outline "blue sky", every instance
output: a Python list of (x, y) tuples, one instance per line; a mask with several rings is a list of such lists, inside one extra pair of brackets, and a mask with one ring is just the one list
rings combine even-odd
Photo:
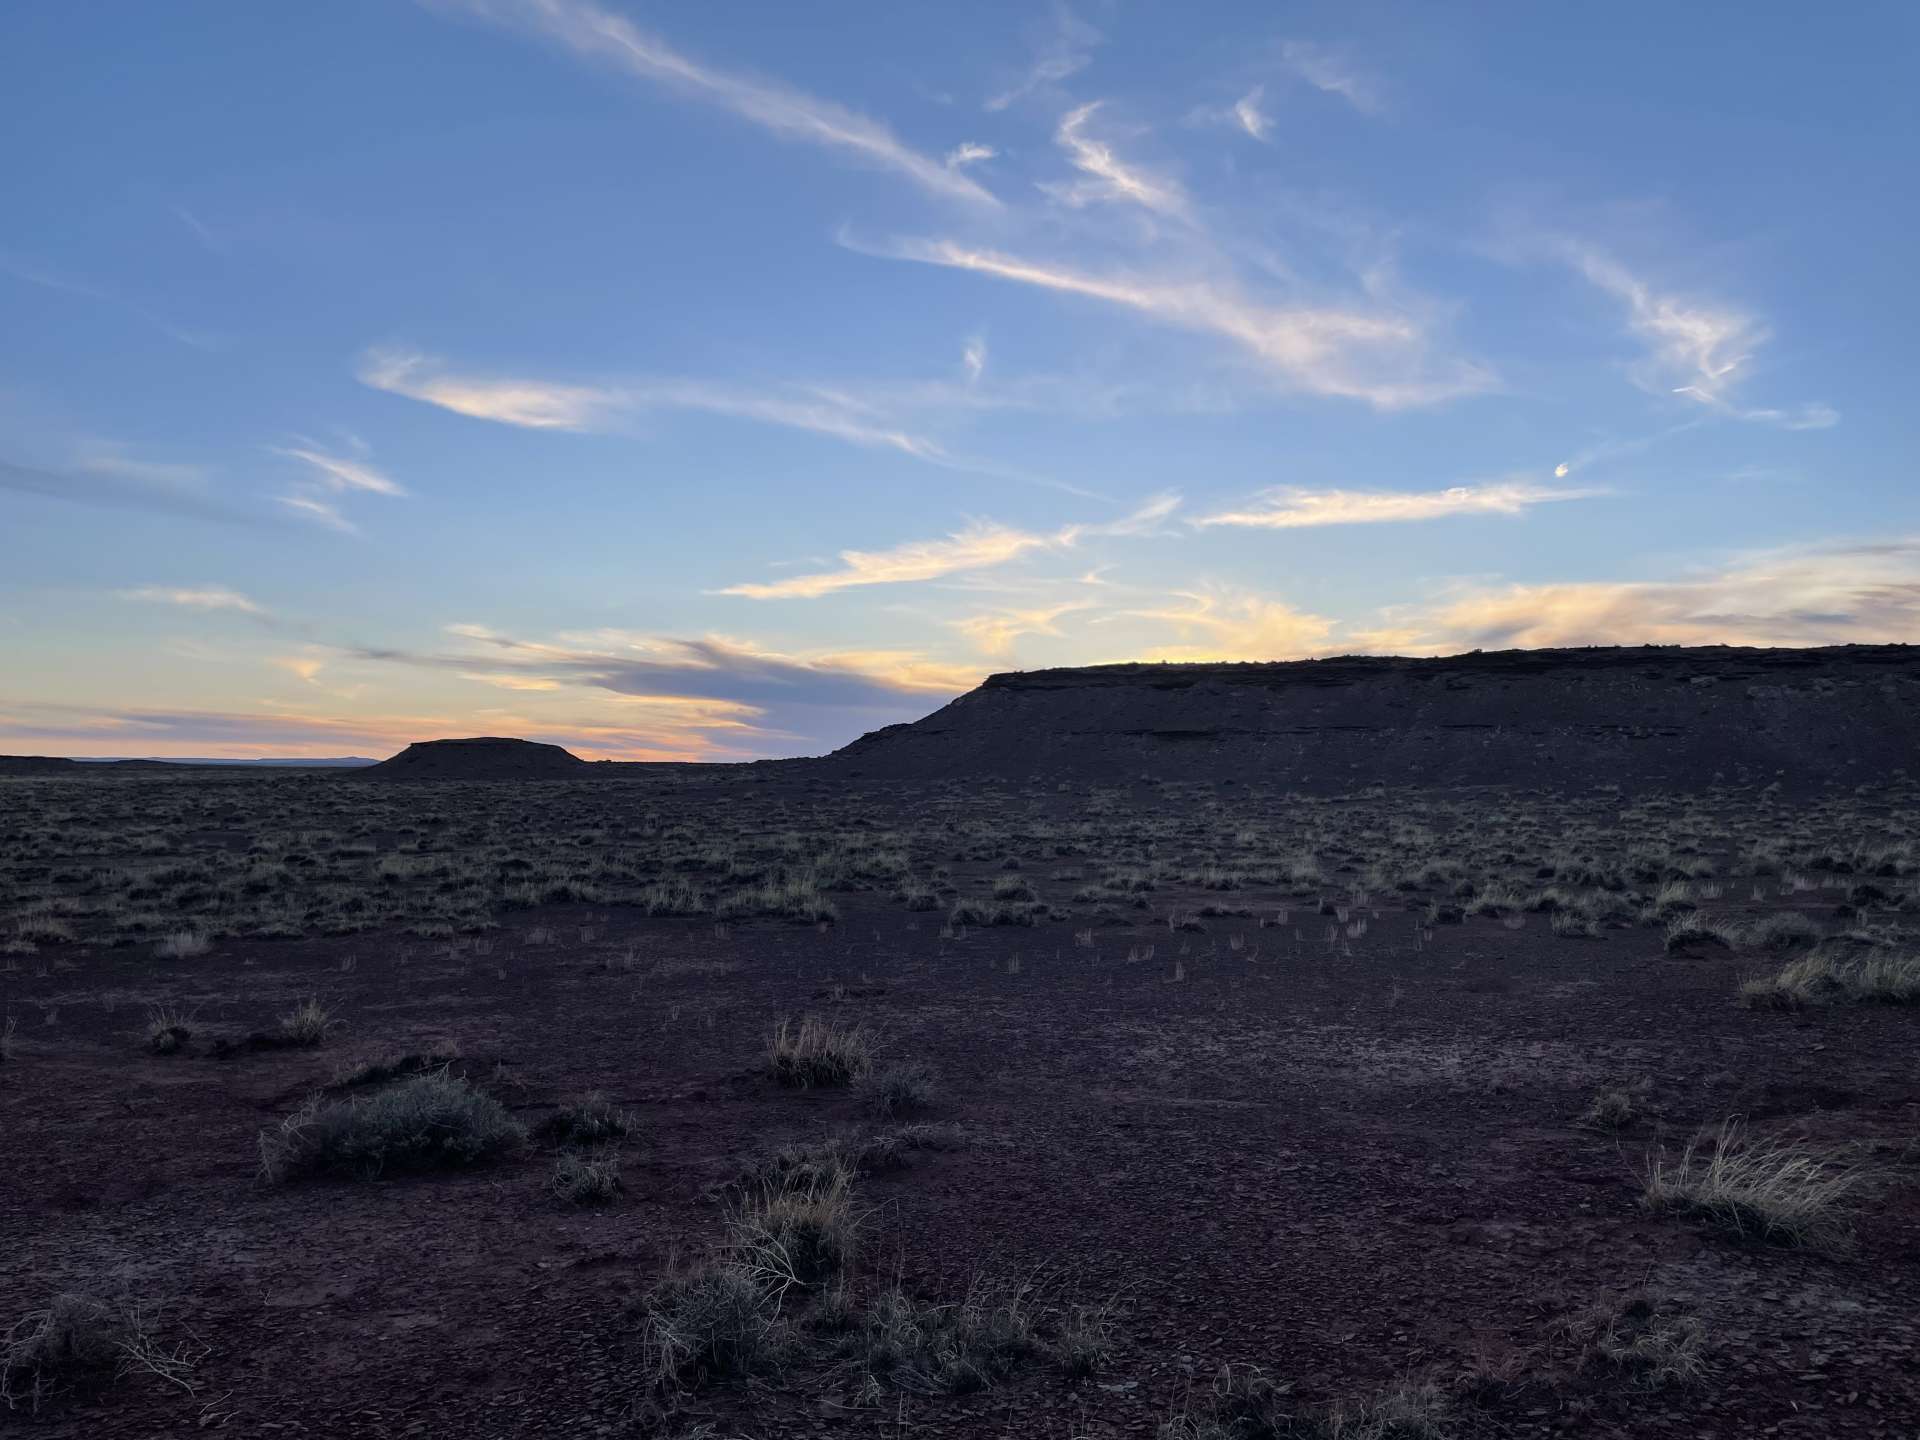
[(719, 758), (817, 752), (930, 710), (994, 670), (1147, 658), (1251, 659), (1572, 643), (1920, 641), (1920, 494), (1914, 486), (1916, 13), (1911, 7), (1270, 5), (676, 6), (617, 0), (337, 0), (322, 6), (41, 2), (0, 13), (0, 630), (0, 749), (61, 754), (378, 755), (432, 734), (519, 733), (605, 756)]

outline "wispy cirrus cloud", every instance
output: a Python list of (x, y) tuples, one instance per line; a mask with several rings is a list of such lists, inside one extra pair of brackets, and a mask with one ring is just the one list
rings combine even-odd
[(1134, 511), (1111, 522), (1070, 525), (1047, 534), (987, 522), (976, 523), (941, 539), (909, 542), (881, 551), (842, 550), (838, 569), (789, 577), (779, 581), (736, 584), (715, 593), (757, 599), (809, 599), (851, 588), (932, 580), (960, 573), (993, 568), (1034, 552), (1068, 548), (1091, 536), (1135, 536), (1147, 534), (1173, 513), (1181, 499), (1171, 493), (1154, 496)]
[(1337, 96), (1361, 113), (1370, 116), (1380, 114), (1384, 108), (1382, 89), (1378, 80), (1337, 53), (1308, 41), (1286, 40), (1279, 47), (1280, 64), (1287, 73), (1321, 92)]
[(1232, 106), (1232, 113), (1237, 123), (1251, 138), (1264, 143), (1269, 140), (1273, 124), (1272, 118), (1261, 107), (1265, 88), (1256, 86)]
[(777, 651), (731, 636), (678, 637), (614, 629), (563, 633), (551, 641), (524, 640), (477, 623), (447, 625), (447, 633), (470, 644), (461, 652), (437, 652), (375, 646), (340, 647), (340, 653), (357, 659), (454, 672), (553, 679), (567, 686), (600, 689), (617, 695), (731, 700), (774, 708), (899, 709), (911, 696), (957, 692), (975, 683), (978, 671), (946, 664), (917, 651), (892, 649)]
[(398, 497), (407, 492), (396, 482), (365, 460), (329, 453), (308, 440), (297, 445), (268, 447), (272, 453), (301, 461), (319, 483), (334, 491), (353, 490)]
[(360, 533), (358, 527), (345, 517), (335, 504), (311, 494), (294, 493), (278, 497), (279, 503), (299, 518), (343, 534), (356, 535)]
[(161, 604), (205, 611), (230, 611), (253, 616), (265, 616), (268, 612), (264, 607), (243, 594), (223, 585), (208, 584), (197, 586), (175, 587), (152, 585), (136, 587), (118, 592), (124, 598), (141, 602)]
[(1045, 606), (1009, 609), (974, 614), (949, 622), (953, 628), (969, 639), (982, 653), (992, 656), (1005, 655), (1011, 651), (1016, 640), (1031, 635), (1066, 638), (1056, 623), (1064, 616), (1093, 609), (1092, 602), (1074, 601)]
[(1194, 519), (1196, 526), (1286, 529), (1336, 525), (1415, 522), (1468, 514), (1519, 515), (1535, 505), (1588, 498), (1607, 493), (1595, 488), (1555, 488), (1519, 482), (1504, 482), (1423, 492), (1320, 490), (1278, 486), (1260, 493), (1256, 507), (1222, 511)]
[(730, 72), (695, 60), (638, 27), (618, 13), (588, 0), (433, 0), (439, 8), (459, 9), (488, 19), (533, 30), (579, 54), (617, 66), (628, 73), (731, 112), (782, 139), (829, 149), (903, 176), (933, 195), (987, 209), (999, 209), (1000, 201), (972, 179), (898, 139), (886, 125), (837, 103), (773, 82)]
[(1429, 651), (1598, 644), (1731, 644), (1769, 646), (1920, 642), (1920, 538), (1907, 537), (1887, 542), (1790, 547), (1746, 555), (1719, 566), (1676, 578), (1649, 581), (1538, 583), (1470, 587), (1426, 605), (1399, 609), (1387, 619), (1415, 648)]
[(1175, 592), (1163, 606), (1116, 613), (1113, 618), (1151, 621), (1172, 628), (1180, 638), (1179, 643), (1148, 643), (1134, 658), (1151, 661), (1270, 660), (1299, 658), (1325, 652), (1337, 631), (1337, 622), (1264, 595), (1241, 590), (1212, 588)]
[(604, 388), (546, 381), (452, 374), (435, 358), (404, 348), (376, 347), (364, 352), (355, 372), (359, 380), (370, 387), (437, 406), (461, 415), (525, 428), (581, 431), (599, 428), (623, 409), (618, 394)]
[(1425, 325), (1415, 316), (1390, 309), (1273, 305), (1251, 298), (1237, 285), (1205, 278), (1090, 273), (1067, 264), (1035, 260), (947, 240), (898, 240), (885, 246), (865, 247), (843, 235), (842, 243), (880, 256), (952, 268), (1122, 307), (1175, 327), (1225, 339), (1254, 360), (1267, 377), (1300, 392), (1357, 399), (1383, 411), (1429, 405), (1490, 390), (1497, 383), (1489, 370), (1463, 359), (1436, 356)]
[(261, 515), (229, 502), (216, 493), (199, 467), (140, 461), (113, 447), (84, 450), (70, 468), (52, 469), (0, 461), (0, 491), (98, 507), (242, 524), (262, 524)]
[(1737, 394), (1752, 370), (1752, 360), (1771, 337), (1768, 327), (1757, 317), (1737, 307), (1698, 300), (1659, 290), (1595, 245), (1560, 236), (1550, 246), (1592, 284), (1626, 304), (1628, 329), (1648, 347), (1644, 360), (1630, 372), (1636, 384), (1653, 392), (1677, 394), (1729, 417), (1798, 430), (1827, 428), (1839, 422), (1838, 412), (1822, 402), (1809, 403), (1792, 410), (1744, 405)]
[(1091, 51), (1104, 40), (1101, 32), (1077, 17), (1062, 0), (1056, 0), (1047, 18), (1037, 33), (1033, 59), (1013, 84), (987, 97), (983, 107), (990, 112), (1002, 111), (1028, 96), (1051, 94), (1060, 83), (1085, 69), (1092, 61)]
[(936, 441), (891, 423), (884, 414), (847, 392), (822, 386), (794, 386), (770, 390), (695, 380), (648, 379), (587, 385), (532, 379), (466, 375), (449, 371), (439, 360), (410, 350), (374, 349), (363, 356), (356, 375), (369, 386), (470, 417), (523, 428), (587, 432), (616, 428), (621, 422), (649, 412), (671, 410), (718, 414), (821, 434), (864, 447), (889, 449), (941, 464), (951, 459)]
[(1095, 101), (1071, 110), (1062, 118), (1054, 137), (1072, 165), (1087, 178), (1062, 184), (1043, 184), (1041, 189), (1067, 205), (1078, 207), (1093, 203), (1110, 202), (1134, 204), (1166, 217), (1183, 220), (1189, 218), (1189, 200), (1177, 181), (1121, 159), (1110, 144), (1091, 135), (1089, 127), (1103, 102)]
[(932, 580), (956, 573), (994, 567), (1058, 542), (1052, 537), (994, 524), (975, 524), (940, 540), (910, 542), (882, 551), (843, 550), (840, 554), (841, 568), (764, 583), (743, 583), (727, 587), (717, 593), (757, 599), (813, 598), (853, 587)]
[(299, 519), (345, 534), (358, 535), (358, 527), (343, 513), (335, 496), (345, 493), (369, 493), (391, 498), (406, 496), (406, 490), (366, 458), (364, 445), (355, 441), (356, 455), (339, 454), (303, 437), (297, 437), (294, 444), (267, 447), (269, 452), (299, 462), (305, 482), (277, 497), (280, 504)]
[(179, 325), (138, 302), (129, 300), (107, 289), (0, 250), (0, 273), (38, 287), (124, 308), (177, 342), (198, 349), (216, 349), (221, 343), (217, 337)]
[(968, 339), (962, 349), (962, 365), (969, 385), (977, 385), (985, 371), (988, 358), (988, 347), (985, 338), (980, 335)]

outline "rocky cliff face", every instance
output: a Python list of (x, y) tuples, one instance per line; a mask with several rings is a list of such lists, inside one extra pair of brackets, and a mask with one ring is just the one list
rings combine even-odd
[(1268, 664), (1136, 664), (1002, 674), (921, 721), (873, 732), (836, 753), (829, 763), (865, 778), (909, 781), (967, 776), (1226, 779), (1308, 790), (1342, 790), (1375, 783), (1666, 786), (1781, 782), (1789, 788), (1870, 783), (1902, 768), (1920, 768), (1920, 646), (1848, 646), (1806, 650), (1657, 647), (1488, 652), (1432, 659), (1353, 657)]

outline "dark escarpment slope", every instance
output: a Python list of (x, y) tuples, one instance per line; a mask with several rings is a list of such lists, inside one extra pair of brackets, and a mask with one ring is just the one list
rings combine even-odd
[(1000, 674), (923, 720), (873, 732), (834, 754), (827, 763), (864, 778), (906, 782), (963, 777), (1235, 780), (1309, 790), (1348, 789), (1369, 784), (1699, 786), (1779, 781), (1789, 787), (1869, 783), (1920, 764), (1920, 647), (1894, 645), (1789, 649), (1654, 647), (1482, 652), (1439, 658), (1345, 657), (1293, 662), (1234, 664), (1132, 664)]
[(355, 772), (356, 776), (379, 780), (509, 780), (554, 778), (569, 779), (592, 773), (593, 767), (560, 746), (512, 738), (476, 737), (415, 742), (388, 760)]

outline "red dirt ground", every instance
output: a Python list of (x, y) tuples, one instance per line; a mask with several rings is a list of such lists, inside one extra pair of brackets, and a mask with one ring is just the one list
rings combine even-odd
[[(250, 1436), (614, 1436), (645, 1425), (629, 1304), (670, 1258), (711, 1244), (722, 1220), (714, 1189), (767, 1149), (860, 1123), (845, 1093), (781, 1091), (762, 1075), (762, 1050), (776, 1017), (810, 1010), (869, 1023), (891, 1058), (924, 1058), (942, 1078), (939, 1111), (969, 1143), (862, 1182), (863, 1264), (928, 1297), (956, 1296), (975, 1273), (1043, 1271), (1086, 1299), (1122, 1298), (1112, 1363), (1085, 1382), (1037, 1366), (984, 1395), (855, 1406), (852, 1380), (822, 1364), (694, 1392), (669, 1425), (714, 1421), (720, 1435), (880, 1434), (1147, 1435), (1228, 1362), (1262, 1364), (1318, 1400), (1355, 1396), (1413, 1372), (1451, 1381), (1477, 1364), (1507, 1373), (1460, 1429), (1492, 1435), (1910, 1436), (1920, 1432), (1920, 1203), (1910, 1146), (1920, 1129), (1913, 1015), (1892, 1008), (1750, 1013), (1730, 999), (1751, 961), (1666, 956), (1649, 929), (1581, 942), (1479, 919), (1420, 940), (1415, 917), (1387, 904), (1349, 952), (1301, 910), (1291, 928), (1215, 919), (1204, 936), (1147, 927), (1004, 929), (939, 940), (940, 922), (867, 895), (846, 896), (837, 927), (654, 920), (600, 907), (520, 912), (478, 946), (365, 935), (328, 941), (222, 942), (210, 956), (171, 964), (63, 946), (0, 978), (21, 1030), (0, 1076), (0, 1256), (14, 1310), (109, 1274), (158, 1305), (164, 1336), (206, 1345), (192, 1397), (138, 1376), (3, 1422), (44, 1436), (141, 1437), (217, 1428)], [(568, 1210), (546, 1194), (547, 1150), (449, 1176), (256, 1184), (255, 1136), (353, 1061), (449, 1043), (529, 1123), (566, 1097), (597, 1087), (640, 1116), (620, 1200), (601, 1211)], [(1892, 1180), (1870, 1200), (1852, 1256), (1746, 1247), (1640, 1208), (1637, 1176), (1650, 1146), (1735, 1113), (1828, 1144), (1885, 1141)], [(1705, 1386), (1646, 1395), (1576, 1380), (1547, 1357), (1555, 1318), (1645, 1282), (1707, 1323), (1713, 1371)], [(296, 999), (319, 994), (344, 1024), (321, 1049), (211, 1058), (208, 1037), (264, 1028)], [(1614, 1138), (1572, 1124), (1599, 1086), (1646, 1079), (1656, 1117)], [(165, 999), (199, 1011), (191, 1053), (153, 1057), (139, 1043), (146, 1006)], [(727, 973), (648, 976), (662, 962), (719, 962)]]

